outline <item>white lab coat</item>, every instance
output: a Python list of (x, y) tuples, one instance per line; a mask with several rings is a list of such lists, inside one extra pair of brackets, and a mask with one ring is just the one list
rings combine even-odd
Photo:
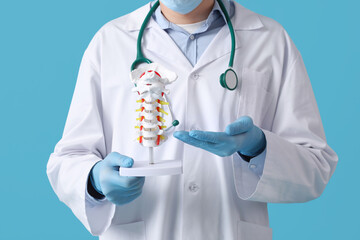
[(147, 152), (141, 145), (133, 141), (137, 95), (131, 91), (133, 85), (129, 78), (130, 67), (136, 55), (136, 41), (141, 24), (150, 8), (148, 4), (129, 14), (109, 22), (100, 29), (91, 42), (84, 55), (63, 136), (50, 156), (47, 171), (50, 182), (59, 199), (69, 206), (74, 213), (89, 231), (104, 240), (120, 239), (153, 240), (229, 240), (233, 239), (250, 240), (268, 240), (272, 238), (272, 231), (269, 225), (267, 202), (283, 203), (308, 201), (318, 197), (323, 191), (335, 169), (338, 157), (327, 144), (315, 98), (301, 55), (281, 25), (272, 19), (257, 14), (235, 3), (235, 14), (232, 20), (237, 40), (234, 67), (242, 81), (242, 87), (230, 92), (220, 86), (219, 75), (227, 69), (231, 48), (229, 31), (226, 24), (219, 32), (193, 68), (189, 62), (169, 36), (152, 19), (145, 30), (142, 47), (145, 56), (177, 73), (179, 79), (167, 87), (171, 92), (169, 97), (175, 116), (180, 122), (177, 130), (198, 129), (212, 131), (223, 131), (227, 125), (243, 115), (249, 115), (264, 132), (267, 140), (267, 149), (259, 157), (265, 158), (265, 165), (261, 179), (237, 154), (222, 158), (179, 141), (170, 135), (169, 140), (155, 150), (155, 160), (183, 159), (183, 174), (175, 176), (147, 177), (140, 197), (127, 205), (117, 206), (106, 200), (98, 201), (88, 195), (86, 188), (89, 171), (95, 163), (114, 151), (131, 157), (135, 160), (146, 160)]

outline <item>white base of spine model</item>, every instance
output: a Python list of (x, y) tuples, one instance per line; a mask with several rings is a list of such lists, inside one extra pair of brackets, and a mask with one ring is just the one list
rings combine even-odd
[[(166, 125), (164, 116), (169, 114), (172, 116), (169, 104), (166, 100), (165, 96), (171, 92), (164, 87), (177, 79), (177, 74), (156, 63), (151, 63), (138, 68), (134, 70), (130, 73), (131, 80), (136, 86), (131, 90), (140, 96), (137, 101), (139, 107), (135, 110), (139, 113), (137, 118), (135, 127), (136, 131), (136, 136), (135, 141), (149, 148), (148, 162), (134, 160), (134, 164), (132, 168), (120, 169), (120, 175), (127, 176), (154, 176), (163, 175), (182, 174), (182, 165), (181, 160), (162, 161), (155, 164), (153, 157), (153, 148), (159, 146), (167, 140), (166, 131), (171, 126), (171, 122)], [(165, 111), (165, 108), (169, 110), (169, 112)]]
[(180, 160), (168, 160), (160, 161), (155, 164), (149, 164), (148, 161), (137, 161), (135, 160), (133, 165), (132, 168), (120, 168), (119, 172), (121, 176), (154, 176), (171, 175), (175, 175), (182, 174), (182, 161)]

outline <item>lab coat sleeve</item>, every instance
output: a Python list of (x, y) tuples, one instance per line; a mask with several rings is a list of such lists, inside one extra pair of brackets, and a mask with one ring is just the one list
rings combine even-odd
[(106, 200), (100, 201), (92, 198), (87, 192), (87, 182), (89, 173), (94, 164), (104, 158), (106, 153), (102, 120), (100, 65), (100, 43), (101, 39), (99, 31), (93, 39), (84, 54), (81, 64), (74, 92), (62, 138), (57, 144), (54, 151), (50, 156), (47, 167), (47, 174), (52, 187), (60, 200), (66, 204), (89, 231), (94, 235), (99, 235), (108, 228), (115, 211), (115, 205)]
[(248, 163), (244, 162), (240, 156), (234, 156), (233, 160), (236, 190), (240, 198), (246, 200), (264, 202), (282, 203), (291, 202), (305, 202), (319, 197), (323, 191), (334, 171), (338, 160), (337, 155), (327, 144), (318, 108), (302, 57), (299, 52), (295, 48), (296, 57), (286, 70), (286, 75), (282, 82), (272, 127), (271, 131), (263, 129), (266, 138), (267, 144), (263, 173), (260, 177), (253, 173), (248, 167)]

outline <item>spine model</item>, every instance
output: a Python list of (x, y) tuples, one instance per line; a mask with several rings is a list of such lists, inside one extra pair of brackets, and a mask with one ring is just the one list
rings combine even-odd
[(135, 127), (136, 131), (136, 141), (146, 147), (155, 147), (161, 145), (167, 138), (165, 130), (166, 128), (164, 116), (170, 114), (163, 109), (170, 103), (165, 101), (165, 95), (169, 95), (169, 90), (164, 87), (177, 79), (176, 74), (155, 63), (151, 63), (141, 68), (138, 68), (131, 72), (130, 77), (135, 86), (132, 91), (139, 95), (137, 102), (139, 107), (134, 111), (138, 112), (138, 116), (136, 119), (136, 123)]

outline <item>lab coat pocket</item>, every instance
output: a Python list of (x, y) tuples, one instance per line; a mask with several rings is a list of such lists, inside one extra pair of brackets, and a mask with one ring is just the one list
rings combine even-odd
[(272, 240), (272, 229), (268, 227), (256, 224), (243, 221), (238, 221), (238, 231), (237, 235), (238, 235), (237, 239), (240, 240)]
[(271, 109), (275, 107), (274, 95), (271, 91), (271, 81), (270, 74), (261, 72), (248, 68), (244, 67), (242, 71), (242, 85), (240, 101), (240, 106), (238, 114), (238, 117), (245, 115), (252, 117), (254, 123), (260, 127), (267, 128), (271, 126)]
[(119, 240), (123, 239), (130, 240), (146, 240), (145, 229), (145, 222), (143, 221), (139, 221), (137, 222), (136, 222), (125, 224), (118, 225), (116, 224), (111, 225), (109, 229), (103, 234), (100, 236), (100, 240)]

